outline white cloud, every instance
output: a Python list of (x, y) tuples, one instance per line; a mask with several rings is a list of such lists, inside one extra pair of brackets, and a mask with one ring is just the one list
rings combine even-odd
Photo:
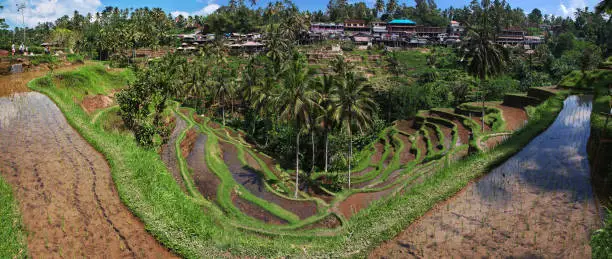
[(203, 8), (199, 10), (192, 13), (187, 12), (183, 11), (175, 11), (170, 13), (175, 17), (181, 14), (186, 17), (190, 15), (206, 16), (213, 13), (214, 12), (221, 7), (220, 5), (215, 3), (214, 0), (208, 0), (205, 2), (205, 0), (195, 0), (199, 3), (204, 3), (208, 4)]
[(209, 3), (207, 6), (198, 11), (194, 12), (194, 15), (206, 16), (214, 12), (221, 7), (220, 6), (220, 5), (213, 3)]
[[(24, 12), (25, 16), (25, 24), (30, 27), (37, 25), (38, 23), (55, 21), (58, 18), (65, 15), (72, 16), (75, 10), (84, 15), (88, 13), (95, 13), (102, 4), (100, 0), (31, 0), (26, 4), (26, 8)], [(21, 0), (7, 0), (3, 3), (4, 7), (0, 12), (0, 17), (4, 17), (11, 23), (17, 26), (22, 26), (22, 14), (18, 10), (17, 4), (23, 3)]]
[(575, 12), (578, 8), (582, 9), (586, 7), (587, 3), (583, 0), (569, 0), (569, 3), (565, 1), (560, 2), (558, 15), (565, 17), (573, 17)]
[(188, 17), (190, 14), (188, 12), (180, 11), (174, 11), (169, 14), (173, 15), (171, 16), (176, 18), (177, 16), (182, 15), (184, 17)]

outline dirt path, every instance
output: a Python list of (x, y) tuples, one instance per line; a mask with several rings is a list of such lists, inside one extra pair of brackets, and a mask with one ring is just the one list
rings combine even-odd
[(68, 125), (60, 110), (45, 96), (38, 93), (31, 92), (17, 94), (11, 97), (0, 97), (0, 173), (13, 187), (27, 232), (28, 250), (32, 258), (87, 257), (117, 258), (134, 257), (143, 258), (174, 257), (147, 232), (143, 225), (120, 201), (112, 179), (110, 169), (103, 156), (94, 150), (75, 130)]
[(589, 236), (601, 225), (598, 207), (593, 196), (586, 150), (586, 145), (590, 132), (591, 97), (572, 96), (565, 101), (565, 107), (551, 127), (535, 139), (517, 154), (474, 184), (470, 185), (450, 200), (437, 206), (395, 238), (377, 248), (370, 254), (370, 258), (426, 257), (431, 258), (472, 258), (491, 257), (495, 258), (516, 257), (590, 258)]

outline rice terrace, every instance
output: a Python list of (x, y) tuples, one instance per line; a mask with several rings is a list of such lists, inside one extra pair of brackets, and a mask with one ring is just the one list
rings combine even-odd
[(119, 7), (104, 7), (107, 1), (23, 1), (0, 1), (0, 258), (580, 258), (612, 258), (612, 18), (612, 2), (606, 0), (551, 12), (547, 0), (528, 3), (494, 0), (454, 2), (439, 0), (349, 2), (342, 0), (306, 3), (302, 1), (192, 1), (204, 9), (191, 11), (195, 5), (162, 1), (152, 8), (126, 0), (113, 2)]

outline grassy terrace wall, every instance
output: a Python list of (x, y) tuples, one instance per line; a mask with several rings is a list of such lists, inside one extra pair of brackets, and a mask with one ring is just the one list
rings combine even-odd
[[(31, 88), (47, 95), (55, 102), (65, 115), (69, 123), (80, 132), (83, 137), (105, 156), (109, 163), (120, 197), (130, 210), (144, 222), (148, 231), (167, 247), (182, 256), (191, 258), (227, 256), (228, 250), (232, 255), (272, 257), (288, 256), (303, 257), (319, 256), (326, 257), (345, 257), (365, 255), (370, 249), (391, 238), (425, 213), (437, 203), (450, 197), (467, 185), (472, 180), (484, 174), (517, 152), (533, 138), (548, 127), (562, 107), (564, 96), (556, 96), (546, 101), (533, 110), (528, 124), (508, 141), (489, 152), (476, 154), (445, 168), (418, 184), (412, 185), (410, 189), (404, 189), (403, 193), (375, 203), (351, 217), (341, 230), (321, 235), (308, 231), (293, 231), (297, 235), (254, 232), (246, 230), (249, 225), (248, 221), (228, 217), (220, 209), (204, 199), (197, 199), (183, 193), (155, 151), (140, 148), (130, 135), (106, 131), (98, 124), (91, 124), (91, 117), (84, 112), (79, 105), (74, 103), (72, 96), (87, 87), (93, 85), (104, 85), (103, 91), (120, 87), (125, 84), (125, 80), (116, 80), (118, 75), (99, 75), (100, 67), (86, 67), (70, 74), (63, 74), (62, 80), (37, 79), (28, 84)], [(64, 87), (66, 82), (72, 82), (71, 77), (83, 78), (84, 81), (71, 87)], [(215, 152), (215, 141), (220, 141), (219, 137), (210, 137), (209, 142), (210, 152)], [(397, 140), (387, 133), (389, 142), (397, 144)], [(409, 148), (396, 145), (395, 149)], [(470, 125), (477, 129), (479, 125)]]
[(18, 207), (11, 188), (0, 176), (0, 258), (27, 258), (27, 250), (25, 233), (24, 232)]

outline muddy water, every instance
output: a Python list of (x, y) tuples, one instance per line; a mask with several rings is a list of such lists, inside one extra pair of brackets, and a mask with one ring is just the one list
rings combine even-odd
[(283, 198), (267, 190), (264, 184), (264, 180), (259, 173), (254, 170), (254, 169), (243, 166), (238, 157), (236, 148), (232, 145), (225, 142), (220, 142), (220, 145), (223, 151), (223, 158), (231, 173), (236, 182), (242, 185), (254, 195), (260, 198), (276, 204), (293, 213), (302, 219), (308, 218), (316, 213), (317, 208), (315, 202), (305, 201), (296, 201)]
[(497, 258), (510, 257), (590, 258), (589, 240), (593, 231), (600, 227), (600, 216), (591, 185), (586, 145), (590, 132), (591, 97), (570, 96), (565, 102), (565, 106), (554, 123), (543, 133), (534, 139), (524, 149), (474, 184), (470, 185), (449, 201), (438, 206), (394, 239), (381, 246), (371, 253), (370, 257), (422, 257), (435, 258), (458, 257), (479, 258), (484, 256)]
[(184, 182), (180, 171), (179, 164), (176, 152), (176, 141), (181, 132), (185, 130), (187, 126), (185, 121), (181, 117), (177, 116), (175, 128), (171, 134), (169, 139), (167, 143), (163, 146), (162, 151), (160, 155), (163, 161), (183, 191), (186, 192)]
[(199, 191), (204, 197), (213, 202), (217, 202), (217, 192), (220, 181), (216, 175), (209, 170), (205, 160), (207, 137), (205, 134), (199, 134), (195, 142), (194, 147), (187, 157), (186, 160), (189, 167), (192, 171), (192, 175), (195, 184)]
[[(24, 225), (27, 233), (28, 251), (33, 258), (78, 257), (95, 257), (112, 258), (135, 257), (173, 257), (168, 251), (157, 243), (155, 239), (146, 232), (142, 223), (128, 211), (119, 198), (112, 180), (110, 170), (103, 156), (97, 152), (73, 129), (69, 126), (59, 109), (45, 96), (38, 93), (31, 92), (16, 94), (10, 97), (0, 97), (0, 174), (12, 186), (19, 203)], [(24, 74), (25, 78), (31, 74)]]

